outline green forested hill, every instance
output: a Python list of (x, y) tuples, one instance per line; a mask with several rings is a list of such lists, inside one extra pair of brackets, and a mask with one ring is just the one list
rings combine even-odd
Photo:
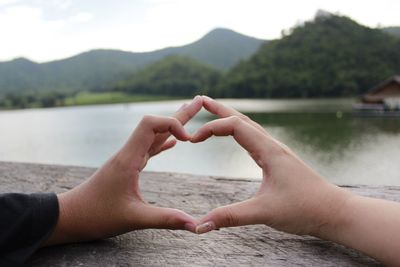
[(381, 29), (384, 31), (393, 35), (400, 37), (400, 26), (396, 26), (398, 27), (388, 27)]
[(118, 83), (115, 90), (135, 94), (165, 95), (174, 96), (192, 96), (198, 94), (204, 94), (216, 86), (220, 76), (220, 72), (213, 68), (185, 56), (169, 56), (148, 66), (134, 74), (129, 78)]
[(286, 36), (263, 45), (261, 49), (250, 59), (239, 64), (226, 74), (217, 89), (213, 92), (214, 96), (225, 97), (297, 97), (336, 96), (351, 96), (356, 95), (369, 89), (374, 85), (395, 74), (400, 73), (400, 39), (379, 29), (372, 29), (358, 24), (349, 18), (324, 13), (313, 20), (295, 28)]
[(67, 59), (40, 64), (21, 58), (6, 62), (0, 63), (0, 98), (4, 95), (3, 106), (30, 106), (25, 103), (41, 103), (40, 106), (62, 105), (64, 98), (77, 91), (103, 91), (118, 90), (120, 95), (127, 93), (150, 95), (190, 96), (199, 93), (205, 93), (217, 97), (313, 97), (354, 96), (364, 92), (392, 75), (400, 74), (400, 38), (396, 36), (397, 27), (374, 29), (363, 26), (347, 17), (330, 14), (326, 12), (319, 12), (314, 20), (305, 23), (292, 29), (279, 39), (267, 42), (248, 37), (225, 29), (215, 29), (195, 43), (180, 47), (172, 47), (148, 53), (135, 53), (112, 50), (92, 50)]
[(198, 41), (186, 46), (173, 48), (169, 48), (159, 51), (162, 53), (172, 55), (181, 55), (188, 56), (200, 62), (221, 70), (226, 70), (237, 64), (240, 60), (247, 59), (256, 52), (264, 41), (239, 34), (231, 30), (219, 28), (210, 32)]
[(6, 62), (0, 62), (0, 93), (11, 92), (55, 91), (70, 92), (85, 90), (107, 90), (136, 71), (151, 63), (170, 55), (182, 55), (191, 57), (201, 63), (209, 65), (221, 70), (225, 70), (231, 67), (241, 60), (250, 57), (260, 46), (264, 41), (243, 35), (227, 29), (215, 29), (196, 42), (180, 47), (172, 47), (150, 52), (136, 53), (113, 50), (95, 50), (83, 53), (70, 58), (40, 64), (21, 58)]

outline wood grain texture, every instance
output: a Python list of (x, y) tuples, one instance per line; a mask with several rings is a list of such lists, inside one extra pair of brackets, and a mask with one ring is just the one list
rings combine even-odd
[[(65, 245), (41, 249), (30, 260), (29, 265), (36, 266), (379, 266), (378, 262), (351, 249), (326, 241), (307, 236), (299, 236), (282, 233), (262, 225), (223, 229), (199, 236), (183, 231), (157, 230), (141, 230), (105, 240), (90, 243)], [(221, 177), (198, 176), (183, 174), (145, 172), (141, 177), (141, 187), (146, 200), (158, 206), (179, 208), (197, 217), (218, 206), (245, 199), (255, 193), (259, 185), (258, 181), (244, 179), (234, 180)], [(2, 162), (0, 166), (0, 192), (64, 192), (80, 183), (95, 171), (91, 168)], [(344, 186), (358, 194), (400, 201), (400, 187), (350, 186)]]

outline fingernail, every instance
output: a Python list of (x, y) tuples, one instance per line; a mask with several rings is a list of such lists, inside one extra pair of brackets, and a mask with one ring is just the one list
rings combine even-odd
[(191, 136), (190, 141), (193, 142), (197, 142), (196, 139), (197, 141), (198, 135), (196, 132), (195, 134)]
[(201, 96), (197, 95), (193, 98), (193, 99), (191, 103), (189, 104), (192, 105), (201, 99)]
[(178, 112), (183, 110), (189, 107), (190, 106), (194, 105), (194, 103), (196, 103), (200, 98), (201, 100), (201, 97), (197, 95), (197, 96), (193, 98), (193, 99), (190, 103), (190, 104), (185, 103), (176, 111)]
[(184, 225), (184, 229), (191, 232), (195, 233), (196, 231), (196, 225), (192, 223), (187, 223)]
[(202, 224), (197, 226), (195, 230), (197, 234), (201, 234), (209, 232), (216, 229), (215, 223), (211, 221), (207, 221), (209, 222), (206, 222)]

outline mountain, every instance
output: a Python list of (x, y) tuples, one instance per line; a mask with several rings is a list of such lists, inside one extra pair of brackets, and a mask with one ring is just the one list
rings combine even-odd
[(168, 56), (160, 60), (145, 67), (134, 74), (128, 79), (119, 82), (114, 90), (137, 94), (149, 94), (175, 96), (193, 96), (197, 94), (206, 94), (210, 89), (215, 87), (220, 77), (220, 72), (209, 66), (201, 63), (191, 58), (184, 56), (178, 56)]
[(9, 89), (14, 89), (19, 90), (25, 88), (30, 88), (31, 84), (36, 86), (41, 84), (41, 80), (44, 74), (40, 64), (31, 61), (24, 58), (17, 58), (13, 60), (5, 63), (0, 63), (0, 92)]
[(386, 32), (394, 35), (400, 37), (400, 26), (396, 26), (398, 27), (388, 27), (381, 29)]
[(6, 62), (0, 62), (0, 93), (22, 91), (61, 91), (70, 92), (82, 90), (97, 90), (110, 89), (116, 82), (128, 77), (134, 72), (151, 63), (170, 55), (181, 55), (190, 57), (200, 62), (222, 70), (227, 70), (238, 62), (251, 56), (265, 41), (246, 36), (227, 29), (215, 29), (197, 41), (193, 43), (179, 47), (171, 47), (151, 52), (137, 53), (114, 50), (93, 50), (65, 59), (38, 64), (23, 58), (19, 58)]
[(400, 39), (393, 36), (379, 29), (368, 28), (359, 24), (347, 17), (330, 14), (325, 12), (318, 15), (312, 20), (292, 29), (290, 33), (278, 40), (271, 41), (264, 45), (248, 60), (241, 62), (224, 76), (218, 88), (214, 92), (214, 96), (245, 97), (313, 97), (352, 96), (362, 93), (391, 76), (400, 73)]
[(241, 60), (246, 59), (257, 51), (261, 44), (265, 42), (265, 41), (239, 34), (231, 30), (219, 28), (210, 32), (197, 42), (182, 47), (168, 48), (157, 52), (163, 55), (183, 55), (191, 57), (202, 63), (204, 63), (219, 69), (226, 70), (232, 67)]

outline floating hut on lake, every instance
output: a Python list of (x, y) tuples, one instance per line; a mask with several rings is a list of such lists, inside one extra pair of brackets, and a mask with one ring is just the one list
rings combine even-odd
[(355, 115), (362, 116), (400, 116), (400, 75), (396, 75), (387, 80), (373, 88), (361, 97), (361, 103), (353, 105), (353, 110)]

